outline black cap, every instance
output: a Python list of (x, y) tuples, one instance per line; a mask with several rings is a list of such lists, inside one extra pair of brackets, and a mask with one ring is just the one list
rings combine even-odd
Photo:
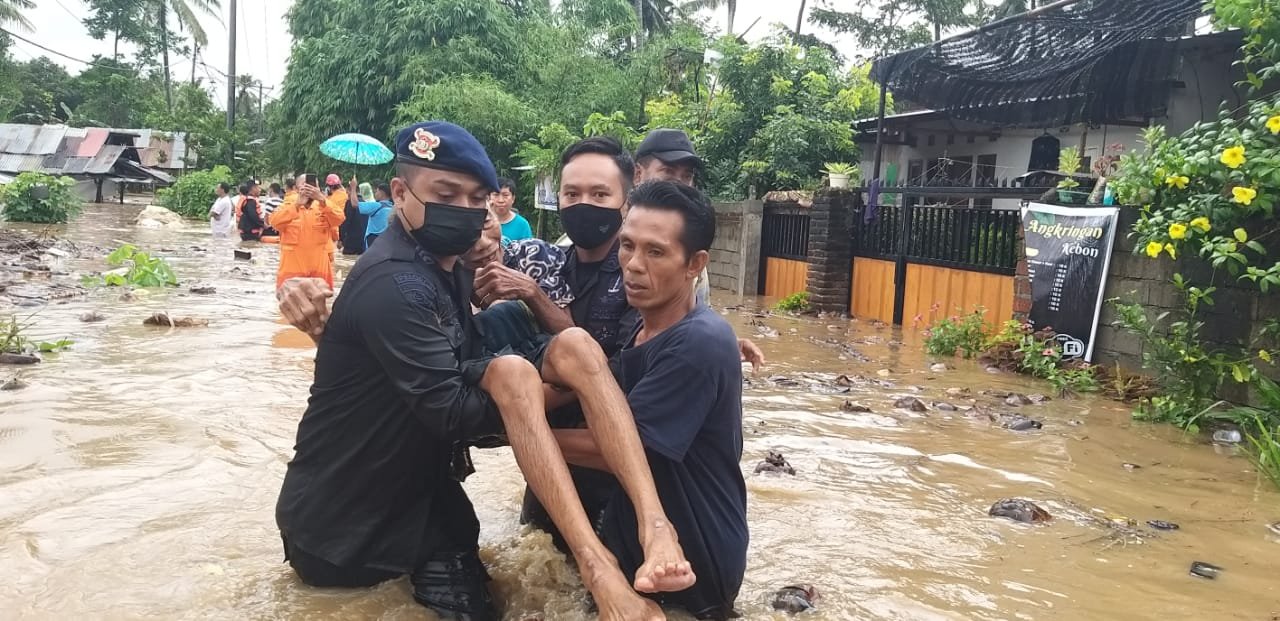
[(654, 129), (647, 134), (634, 155), (637, 160), (650, 156), (655, 157), (667, 164), (673, 164), (691, 161), (694, 166), (701, 168), (703, 164), (701, 158), (697, 155), (689, 138), (684, 131), (673, 129)]

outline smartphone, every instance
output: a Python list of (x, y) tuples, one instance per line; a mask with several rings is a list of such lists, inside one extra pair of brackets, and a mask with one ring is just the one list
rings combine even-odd
[(314, 187), (319, 187), (318, 176), (314, 174), (306, 174), (305, 179), (306, 184), (310, 185)]

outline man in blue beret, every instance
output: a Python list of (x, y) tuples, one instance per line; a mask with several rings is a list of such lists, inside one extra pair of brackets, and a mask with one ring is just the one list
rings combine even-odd
[[(299, 425), (294, 458), (288, 465), (276, 511), (287, 559), (304, 583), (322, 587), (367, 587), (408, 573), (416, 600), (447, 619), (498, 619), (486, 585), (489, 578), (478, 556), (478, 520), (460, 482), (472, 470), (466, 447), (505, 435), (529, 485), (548, 510), (569, 547), (604, 620), (664, 619), (659, 607), (636, 593), (686, 590), (696, 580), (662, 508), (633, 417), (598, 344), (582, 329), (568, 329), (555, 336), (534, 363), (515, 355), (486, 355), (469, 304), (474, 275), (460, 258), (476, 244), (486, 223), (488, 194), (498, 187), (493, 165), (477, 140), (457, 125), (435, 121), (402, 129), (396, 140), (397, 174), (390, 187), (396, 215), (380, 241), (357, 261), (336, 301), (318, 346), (312, 395)], [(575, 490), (565, 459), (547, 422), (546, 407), (570, 400), (561, 390), (543, 386), (543, 382), (570, 389), (581, 403), (604, 465), (617, 476), (634, 508), (643, 561), (629, 584), (614, 557), (595, 534)]]

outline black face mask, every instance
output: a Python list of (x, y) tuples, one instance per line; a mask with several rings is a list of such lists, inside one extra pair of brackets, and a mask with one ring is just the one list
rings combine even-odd
[(560, 209), (560, 216), (564, 230), (574, 245), (589, 250), (597, 248), (611, 240), (620, 229), (622, 222), (621, 210), (584, 203), (578, 203)]
[(424, 225), (409, 232), (416, 242), (427, 252), (438, 257), (462, 255), (480, 239), (488, 212), (484, 209), (474, 209), (439, 203), (423, 202), (425, 209)]

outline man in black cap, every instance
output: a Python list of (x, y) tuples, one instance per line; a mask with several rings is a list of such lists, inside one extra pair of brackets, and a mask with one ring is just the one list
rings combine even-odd
[(673, 129), (654, 129), (647, 134), (635, 152), (635, 181), (637, 185), (648, 181), (661, 180), (673, 181), (690, 187), (694, 186), (696, 174), (703, 168), (703, 162), (694, 150), (693, 144), (684, 131)]
[(497, 187), (496, 172), (481, 145), (462, 128), (440, 121), (406, 127), (396, 138), (397, 176), (390, 186), (396, 214), (383, 239), (358, 260), (336, 302), (318, 346), (312, 395), (299, 425), (295, 458), (289, 463), (276, 509), (286, 557), (305, 584), (326, 587), (366, 587), (409, 573), (415, 599), (447, 619), (498, 619), (486, 585), (488, 576), (478, 557), (478, 520), (460, 482), (471, 470), (467, 447), (505, 434), (527, 481), (564, 535), (604, 620), (664, 619), (656, 604), (637, 595), (593, 530), (576, 493), (562, 453), (547, 422), (545, 406), (567, 400), (559, 390), (544, 390), (543, 381), (569, 388), (583, 404), (589, 428), (607, 467), (618, 477), (638, 516), (636, 524), (645, 562), (635, 572), (634, 588), (646, 592), (681, 591), (696, 580), (661, 506), (632, 415), (597, 343), (584, 331), (572, 328), (557, 335), (533, 363), (519, 356), (485, 356), (469, 307), (473, 275), (460, 258), (476, 244), (486, 223), (488, 194)]

